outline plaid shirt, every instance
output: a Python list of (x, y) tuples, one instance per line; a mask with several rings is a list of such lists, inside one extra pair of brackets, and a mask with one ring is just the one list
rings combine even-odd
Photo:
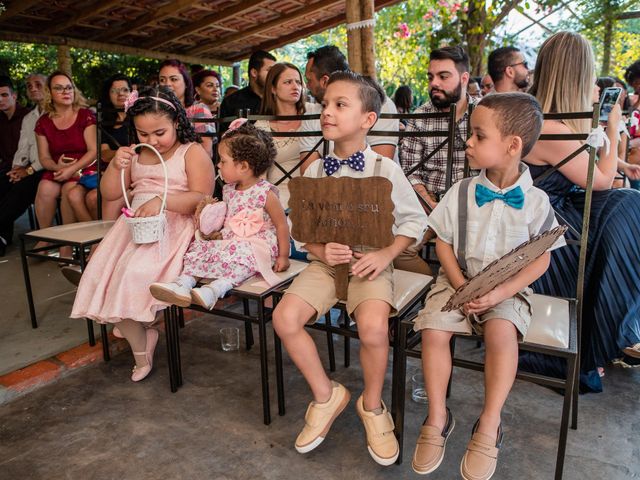
[[(431, 193), (440, 194), (446, 191), (447, 144), (427, 161), (408, 177), (412, 185), (422, 184)], [(400, 151), (400, 161), (405, 174), (432, 152), (446, 137), (416, 137), (408, 136), (403, 139)], [(465, 146), (468, 135), (468, 121), (469, 115), (467, 110), (456, 124), (453, 156), (452, 179), (452, 185), (462, 179), (464, 175), (465, 155)], [(420, 131), (444, 131), (449, 129), (448, 118), (423, 119), (410, 119), (405, 132)], [(417, 108), (414, 113), (437, 113), (442, 112), (429, 101), (423, 105)], [(475, 106), (478, 101), (467, 96), (468, 103)]]

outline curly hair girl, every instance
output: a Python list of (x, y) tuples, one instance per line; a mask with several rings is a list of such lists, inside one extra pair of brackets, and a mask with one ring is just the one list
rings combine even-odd
[(277, 153), (272, 137), (268, 132), (257, 128), (248, 122), (235, 129), (227, 131), (222, 138), (221, 143), (225, 143), (229, 149), (234, 162), (247, 162), (256, 177), (258, 177), (267, 171), (272, 165)]

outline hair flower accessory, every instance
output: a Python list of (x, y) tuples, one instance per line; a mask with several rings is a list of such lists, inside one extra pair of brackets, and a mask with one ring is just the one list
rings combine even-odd
[(133, 90), (129, 95), (125, 101), (124, 104), (124, 109), (125, 113), (130, 109), (137, 100), (139, 97), (138, 92), (137, 90)]
[(249, 120), (245, 118), (237, 118), (230, 123), (228, 128), (227, 130), (223, 135), (223, 137), (228, 133), (239, 128), (241, 126)]

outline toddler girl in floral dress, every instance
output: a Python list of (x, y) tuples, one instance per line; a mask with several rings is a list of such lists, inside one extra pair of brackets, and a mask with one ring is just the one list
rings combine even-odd
[[(223, 189), (223, 204), (217, 203), (205, 206), (199, 216), (200, 230), (207, 234), (216, 229), (216, 211), (226, 206), (221, 240), (194, 240), (185, 255), (182, 274), (171, 283), (155, 283), (150, 286), (151, 293), (156, 299), (180, 306), (187, 306), (194, 303), (209, 309), (231, 289), (257, 273), (261, 274), (267, 283), (271, 285), (278, 283), (278, 278), (273, 272), (285, 271), (289, 266), (289, 231), (284, 211), (279, 201), (277, 188), (265, 180), (260, 178), (272, 164), (277, 152), (269, 134), (246, 123), (225, 133), (218, 148), (220, 160), (218, 169), (226, 184)], [(195, 289), (197, 281), (212, 280), (207, 284)]]

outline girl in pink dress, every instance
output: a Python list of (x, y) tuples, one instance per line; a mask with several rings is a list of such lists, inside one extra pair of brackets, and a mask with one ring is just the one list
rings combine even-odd
[[(151, 285), (151, 293), (156, 299), (181, 306), (189, 306), (192, 302), (211, 310), (218, 299), (231, 289), (257, 273), (261, 274), (268, 284), (273, 285), (279, 281), (273, 270), (277, 272), (286, 270), (289, 266), (289, 231), (284, 211), (279, 201), (277, 188), (260, 177), (266, 172), (273, 162), (276, 152), (271, 136), (247, 123), (225, 133), (218, 148), (220, 160), (218, 166), (220, 173), (227, 184), (223, 189), (223, 203), (209, 205), (204, 208), (199, 218), (200, 230), (208, 235), (215, 220), (207, 210), (226, 206), (221, 240), (194, 240), (184, 257), (184, 267), (181, 275), (169, 283), (158, 282)], [(194, 288), (199, 279), (213, 280), (200, 288)]]
[[(182, 259), (191, 241), (194, 231), (192, 216), (196, 206), (204, 196), (212, 193), (214, 175), (212, 163), (204, 150), (198, 143), (198, 137), (186, 116), (184, 109), (173, 93), (165, 87), (143, 89), (138, 96), (134, 91), (125, 104), (132, 143), (149, 143), (163, 156), (168, 172), (168, 192), (166, 204), (166, 227), (161, 242), (146, 244), (135, 244), (124, 218), (120, 217), (96, 249), (80, 281), (71, 316), (75, 318), (90, 318), (100, 323), (114, 323), (131, 347), (136, 362), (131, 379), (139, 382), (151, 372), (154, 351), (158, 338), (158, 331), (149, 327), (156, 317), (156, 313), (168, 305), (155, 299), (149, 294), (149, 284), (158, 281), (167, 281), (176, 277), (182, 271)], [(133, 215), (137, 217), (156, 216), (160, 211), (164, 186), (164, 172), (159, 160), (149, 148), (141, 148), (137, 154), (133, 146), (119, 148), (103, 175), (100, 187), (104, 200), (112, 201), (123, 197), (120, 181), (121, 171), (125, 171), (125, 186), (131, 189)]]

